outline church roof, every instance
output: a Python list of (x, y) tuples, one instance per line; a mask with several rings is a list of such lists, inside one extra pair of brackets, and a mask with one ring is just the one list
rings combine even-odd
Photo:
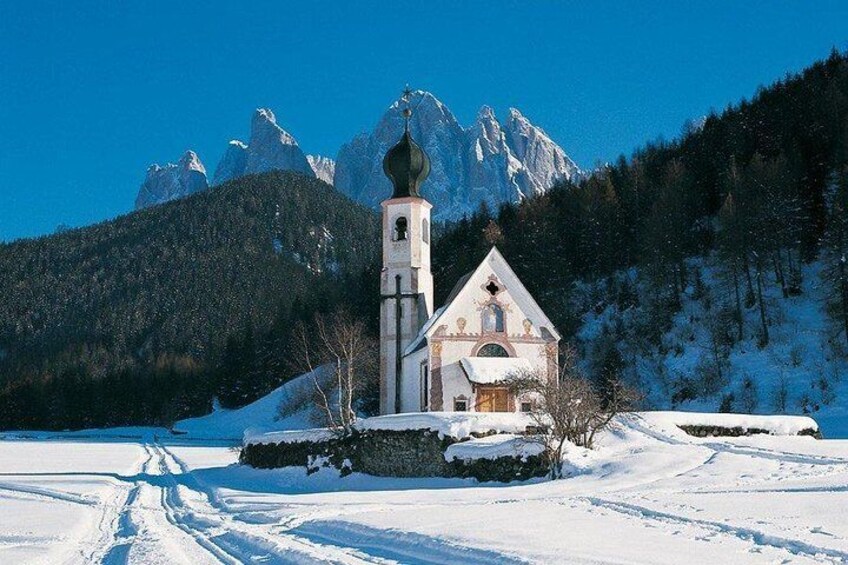
[(387, 152), (383, 161), (384, 172), (393, 184), (393, 194), (390, 198), (421, 197), (419, 190), (420, 186), (430, 173), (430, 160), (426, 153), (412, 138), (407, 123), (407, 128), (398, 143)]
[(459, 296), (468, 286), (470, 280), (488, 264), (501, 280), (509, 288), (514, 299), (522, 299), (529, 311), (533, 313), (539, 327), (546, 327), (555, 340), (559, 340), (560, 336), (551, 321), (544, 313), (530, 293), (526, 289), (496, 247), (493, 246), (485, 258), (475, 270), (463, 276), (454, 287), (444, 305), (436, 311), (422, 327), (417, 336), (404, 351), (404, 357), (424, 347), (428, 338), (439, 326), (438, 321), (442, 319)]

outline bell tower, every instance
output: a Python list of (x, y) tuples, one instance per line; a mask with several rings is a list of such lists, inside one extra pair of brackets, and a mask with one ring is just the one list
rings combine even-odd
[(430, 172), (430, 161), (423, 149), (413, 140), (409, 130), (409, 120), (412, 114), (409, 104), (412, 93), (407, 86), (401, 99), (405, 124), (404, 132), (397, 144), (386, 153), (382, 168), (394, 187), (391, 197), (382, 202), (382, 250), (380, 338), (380, 414), (387, 414), (419, 410), (418, 399), (405, 405), (402, 387), (403, 353), (433, 313), (433, 283), (430, 260), (430, 213), (432, 205), (420, 195), (419, 188)]

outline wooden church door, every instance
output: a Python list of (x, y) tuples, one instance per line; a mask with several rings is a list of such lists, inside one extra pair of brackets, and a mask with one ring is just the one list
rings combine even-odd
[(509, 409), (508, 404), (508, 391), (503, 388), (480, 388), (478, 391), (477, 411), (484, 412), (507, 412)]

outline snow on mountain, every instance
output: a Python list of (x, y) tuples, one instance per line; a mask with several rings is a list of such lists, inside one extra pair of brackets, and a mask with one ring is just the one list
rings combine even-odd
[(307, 160), (315, 174), (316, 177), (332, 186), (334, 180), (335, 168), (336, 162), (330, 158), (318, 155), (306, 155)]
[[(580, 173), (579, 168), (542, 130), (534, 126), (515, 109), (511, 109), (509, 119), (502, 126), (489, 106), (482, 107), (474, 124), (466, 129), (461, 126), (449, 109), (429, 92), (417, 91), (412, 94), (410, 105), (413, 110), (410, 126), (413, 136), (429, 155), (432, 169), (422, 188), (425, 196), (434, 204), (436, 217), (453, 220), (476, 210), (484, 200), (493, 207), (503, 202), (514, 202), (545, 191), (558, 180), (573, 178)], [(388, 109), (371, 134), (361, 134), (341, 148), (336, 160), (335, 186), (350, 197), (367, 205), (376, 207), (392, 190), (382, 170), (382, 159), (386, 151), (396, 143), (404, 127), (400, 101), (396, 101)]]
[(237, 140), (231, 141), (214, 174), (213, 186), (241, 176), (275, 170), (293, 170), (314, 177), (316, 173), (294, 137), (278, 125), (274, 113), (268, 108), (259, 108), (254, 113), (251, 124), (251, 135), (247, 144)]
[(135, 202), (135, 208), (140, 209), (187, 196), (208, 189), (208, 183), (205, 168), (197, 155), (194, 151), (188, 150), (176, 164), (169, 163), (164, 166), (154, 164), (149, 167), (144, 181), (141, 186)]

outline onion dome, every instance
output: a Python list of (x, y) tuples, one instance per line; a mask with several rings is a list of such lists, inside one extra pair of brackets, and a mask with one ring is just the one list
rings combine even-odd
[[(412, 111), (407, 107), (402, 111), (406, 122), (404, 134), (396, 145), (391, 148), (386, 154), (383, 161), (383, 170), (387, 177), (392, 181), (394, 189), (391, 198), (415, 197), (420, 198), (419, 188), (430, 173), (430, 161), (424, 150), (413, 140), (409, 131), (409, 119)], [(404, 92), (404, 101), (408, 102), (409, 90)]]

